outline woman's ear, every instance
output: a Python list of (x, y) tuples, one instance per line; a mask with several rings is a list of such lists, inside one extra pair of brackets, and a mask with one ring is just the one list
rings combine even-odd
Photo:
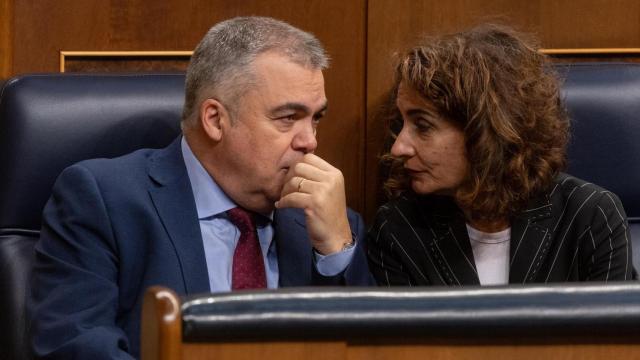
[(230, 121), (229, 114), (225, 107), (217, 100), (212, 98), (204, 100), (201, 104), (199, 114), (199, 121), (208, 137), (217, 142), (222, 139), (223, 131), (223, 125), (229, 125)]

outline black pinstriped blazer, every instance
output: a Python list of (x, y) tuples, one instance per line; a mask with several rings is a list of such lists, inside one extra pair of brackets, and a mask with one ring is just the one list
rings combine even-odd
[[(531, 201), (527, 208), (511, 220), (511, 234), (509, 283), (630, 280), (636, 276), (632, 266), (631, 242), (626, 215), (620, 201), (616, 195), (597, 186), (566, 174), (559, 174), (553, 187), (544, 195)], [(476, 268), (463, 214), (449, 197), (419, 196), (406, 194), (381, 207), (376, 216), (375, 222), (368, 235), (368, 252), (370, 268), (380, 285), (464, 285), (479, 284)]]

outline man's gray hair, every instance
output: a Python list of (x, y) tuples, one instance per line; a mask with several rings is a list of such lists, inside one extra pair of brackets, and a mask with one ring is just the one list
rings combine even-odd
[(328, 57), (319, 40), (313, 35), (281, 21), (266, 17), (238, 17), (215, 24), (207, 33), (195, 49), (186, 73), (185, 98), (182, 120), (182, 127), (196, 125), (199, 103), (209, 97), (215, 97), (227, 107), (233, 115), (236, 109), (237, 101), (254, 82), (251, 64), (261, 54), (271, 51), (284, 55), (297, 64), (314, 69), (325, 69), (328, 65)]

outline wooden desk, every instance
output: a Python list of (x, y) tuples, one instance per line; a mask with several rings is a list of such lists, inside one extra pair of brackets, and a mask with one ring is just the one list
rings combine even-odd
[[(286, 360), (290, 359), (315, 360), (346, 359), (350, 360), (425, 359), (433, 360), (466, 359), (516, 359), (520, 360), (583, 359), (640, 359), (640, 338), (637, 331), (639, 327), (622, 326), (619, 334), (612, 333), (611, 328), (586, 330), (569, 325), (566, 336), (538, 334), (523, 336), (523, 328), (517, 325), (511, 335), (508, 328), (499, 330), (488, 328), (469, 337), (468, 331), (461, 329), (459, 337), (450, 329), (445, 329), (444, 336), (437, 336), (437, 330), (425, 331), (425, 336), (415, 336), (415, 331), (410, 331), (413, 335), (405, 338), (390, 334), (382, 326), (373, 336), (369, 330), (365, 336), (354, 334), (343, 339), (330, 337), (284, 339), (274, 336), (274, 331), (265, 330), (265, 340), (252, 339), (253, 335), (246, 339), (200, 339), (196, 342), (182, 341), (182, 316), (180, 299), (170, 290), (161, 288), (151, 288), (146, 295), (143, 315), (142, 360), (207, 359), (225, 360), (232, 359)], [(639, 316), (632, 304), (630, 317)], [(272, 321), (275, 317), (266, 315), (264, 321)], [(211, 316), (227, 321), (217, 313)], [(611, 307), (612, 314), (616, 314), (616, 308)], [(560, 313), (545, 316), (564, 316)], [(235, 327), (229, 332), (238, 332)], [(248, 332), (257, 332), (255, 327)], [(217, 333), (224, 332), (224, 326)], [(308, 329), (301, 328), (300, 333)]]

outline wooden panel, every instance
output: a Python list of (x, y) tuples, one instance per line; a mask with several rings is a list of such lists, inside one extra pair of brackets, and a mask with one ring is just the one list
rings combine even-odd
[(111, 72), (144, 72), (148, 71), (159, 72), (176, 72), (185, 71), (188, 65), (188, 59), (184, 60), (178, 60), (154, 57), (141, 57), (123, 58), (101, 57), (79, 57), (68, 60), (64, 72), (100, 72), (104, 73)]
[(266, 360), (341, 360), (346, 359), (346, 343), (340, 341), (330, 342), (320, 342), (311, 341), (307, 342), (267, 342), (245, 343), (197, 344), (191, 343), (183, 344), (182, 350), (182, 359), (219, 360), (251, 360), (255, 359)]
[(591, 343), (585, 340), (575, 343), (570, 342), (521, 339), (522, 343), (516, 339), (504, 339), (503, 344), (490, 341), (484, 343), (468, 339), (466, 343), (456, 340), (438, 342), (427, 340), (395, 344), (391, 343), (386, 339), (379, 339), (376, 344), (356, 344), (343, 341), (327, 342), (310, 341), (306, 342), (208, 343), (182, 343), (182, 359), (217, 360), (242, 360), (246, 359), (279, 360), (295, 359), (306, 360), (409, 360), (418, 359), (441, 360), (468, 360), (483, 359), (506, 360), (516, 359), (521, 360), (565, 360), (636, 359), (640, 353), (640, 345), (629, 339), (615, 343), (603, 343), (596, 340)]
[(128, 51), (110, 52), (106, 51), (88, 52), (70, 52), (62, 51), (60, 57), (60, 72), (125, 72), (148, 71), (186, 71), (192, 52), (188, 51), (161, 52), (157, 51), (135, 52)]
[(389, 359), (398, 360), (426, 359), (433, 360), (474, 360), (478, 359), (509, 360), (513, 359), (524, 360), (575, 360), (628, 359), (637, 358), (640, 353), (640, 346), (625, 344), (526, 344), (501, 345), (489, 344), (467, 345), (454, 345), (446, 343), (442, 344), (423, 345), (369, 346), (359, 346), (349, 347), (348, 360), (385, 360)]
[(617, 0), (613, 1), (605, 0), (558, 1), (548, 0), (540, 1), (540, 11), (543, 15), (539, 26), (544, 47), (553, 48), (585, 48), (604, 47), (608, 48), (621, 47), (640, 47), (640, 2), (633, 0)]
[[(59, 71), (59, 51), (171, 51), (192, 50), (211, 25), (224, 19), (244, 15), (260, 15), (278, 18), (315, 34), (324, 44), (333, 60), (331, 67), (325, 74), (326, 92), (329, 99), (329, 112), (319, 129), (319, 145), (318, 154), (342, 170), (346, 178), (348, 204), (358, 210), (363, 210), (364, 148), (365, 68), (365, 22), (366, 0), (311, 0), (307, 1), (285, 0), (253, 0), (237, 1), (215, 0), (170, 0), (158, 1), (136, 0), (33, 0), (15, 1), (15, 29), (20, 45), (14, 48), (12, 73), (45, 72)], [(100, 64), (84, 64), (79, 66), (92, 66), (99, 70)]]
[[(640, 48), (640, 2), (633, 0), (592, 0), (570, 1), (540, 0), (533, 1), (493, 0), (451, 0), (446, 2), (434, 0), (368, 0), (367, 67), (367, 107), (365, 179), (365, 219), (371, 221), (382, 199), (376, 198), (375, 194), (381, 183), (378, 173), (378, 157), (382, 150), (385, 131), (383, 124), (375, 120), (375, 112), (392, 84), (392, 53), (414, 43), (420, 35), (458, 31), (475, 24), (487, 21), (506, 23), (522, 30), (536, 34), (545, 48)], [(614, 56), (582, 56), (564, 59), (569, 61), (586, 60), (616, 60), (635, 61), (636, 56)]]
[(141, 357), (147, 360), (167, 360), (180, 358), (181, 353), (182, 319), (180, 307), (180, 301), (176, 293), (172, 290), (158, 286), (152, 286), (145, 292), (143, 303), (141, 331)]
[(12, 52), (13, 48), (12, 39), (12, 26), (13, 22), (12, 9), (13, 0), (0, 0), (0, 80), (10, 77), (12, 70)]

